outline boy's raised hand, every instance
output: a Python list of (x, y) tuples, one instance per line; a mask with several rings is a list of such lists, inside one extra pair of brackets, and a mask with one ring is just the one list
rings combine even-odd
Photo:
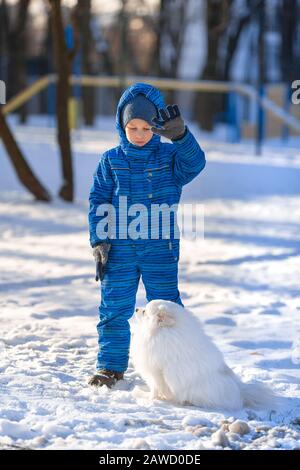
[(160, 118), (156, 118), (152, 119), (152, 123), (161, 127), (152, 127), (151, 130), (152, 132), (161, 136), (166, 137), (172, 140), (180, 139), (185, 133), (186, 127), (183, 119), (182, 118), (177, 104), (169, 105), (165, 108), (159, 108), (159, 114)]

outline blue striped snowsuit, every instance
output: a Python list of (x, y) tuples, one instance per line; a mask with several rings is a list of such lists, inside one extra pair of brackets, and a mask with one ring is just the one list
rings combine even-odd
[[(162, 299), (173, 301), (182, 305), (178, 288), (179, 239), (174, 238), (174, 229), (166, 240), (160, 229), (158, 239), (143, 239), (121, 238), (121, 227), (126, 228), (135, 217), (129, 214), (125, 222), (118, 219), (119, 196), (127, 196), (128, 209), (134, 203), (141, 203), (150, 209), (151, 204), (166, 204), (170, 206), (179, 202), (183, 186), (193, 180), (205, 166), (205, 156), (199, 145), (187, 127), (183, 138), (172, 143), (162, 143), (159, 136), (154, 134), (151, 140), (141, 148), (128, 142), (120, 120), (122, 107), (138, 93), (143, 93), (159, 108), (165, 106), (161, 93), (155, 88), (147, 84), (137, 83), (123, 92), (118, 105), (116, 119), (116, 126), (120, 136), (120, 145), (105, 152), (101, 157), (95, 173), (89, 199), (90, 203), (89, 221), (90, 231), (90, 243), (92, 248), (102, 241), (111, 243), (104, 279), (101, 284), (101, 301), (99, 309), (100, 320), (97, 326), (99, 341), (99, 350), (97, 364), (97, 369), (104, 368), (119, 372), (125, 371), (128, 365), (130, 334), (129, 320), (134, 313), (137, 289), (141, 277), (145, 287), (147, 300)], [(112, 203), (117, 213), (117, 234), (98, 237), (96, 226), (104, 215), (96, 215), (97, 206), (103, 203)], [(149, 215), (149, 224), (146, 234), (150, 233), (151, 221)]]

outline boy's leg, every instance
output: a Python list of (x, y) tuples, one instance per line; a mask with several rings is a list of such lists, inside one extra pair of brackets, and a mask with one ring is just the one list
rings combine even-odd
[(140, 262), (140, 268), (148, 302), (155, 299), (160, 299), (172, 301), (183, 306), (178, 288), (178, 271), (179, 249), (179, 241), (170, 242), (166, 240), (157, 240), (153, 241), (149, 240), (143, 256)]
[(97, 364), (97, 370), (102, 369), (118, 372), (123, 372), (128, 368), (130, 337), (130, 327), (128, 321), (134, 313), (137, 292), (140, 274), (135, 258), (135, 253), (131, 245), (113, 245), (110, 250), (104, 278), (101, 285), (101, 303), (99, 308), (100, 320), (97, 326), (99, 349)]

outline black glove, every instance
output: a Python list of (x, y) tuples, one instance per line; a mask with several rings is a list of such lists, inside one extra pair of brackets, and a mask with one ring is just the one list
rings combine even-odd
[(111, 247), (111, 245), (105, 242), (103, 242), (93, 248), (93, 255), (95, 259), (96, 263), (96, 273), (95, 280), (98, 281), (98, 280), (102, 281), (104, 277), (105, 269), (106, 264), (108, 259), (108, 253)]
[(162, 119), (156, 118), (152, 119), (152, 122), (161, 127), (152, 127), (151, 130), (152, 132), (161, 136), (166, 137), (170, 139), (175, 140), (179, 139), (185, 135), (186, 127), (184, 121), (182, 118), (177, 104), (169, 105), (165, 108), (159, 108), (159, 114)]

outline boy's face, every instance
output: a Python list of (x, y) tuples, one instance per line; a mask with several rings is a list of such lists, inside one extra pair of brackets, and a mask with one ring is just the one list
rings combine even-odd
[(135, 145), (139, 146), (143, 146), (148, 143), (151, 139), (153, 135), (150, 124), (144, 120), (136, 118), (128, 122), (125, 129), (126, 136), (129, 142)]

